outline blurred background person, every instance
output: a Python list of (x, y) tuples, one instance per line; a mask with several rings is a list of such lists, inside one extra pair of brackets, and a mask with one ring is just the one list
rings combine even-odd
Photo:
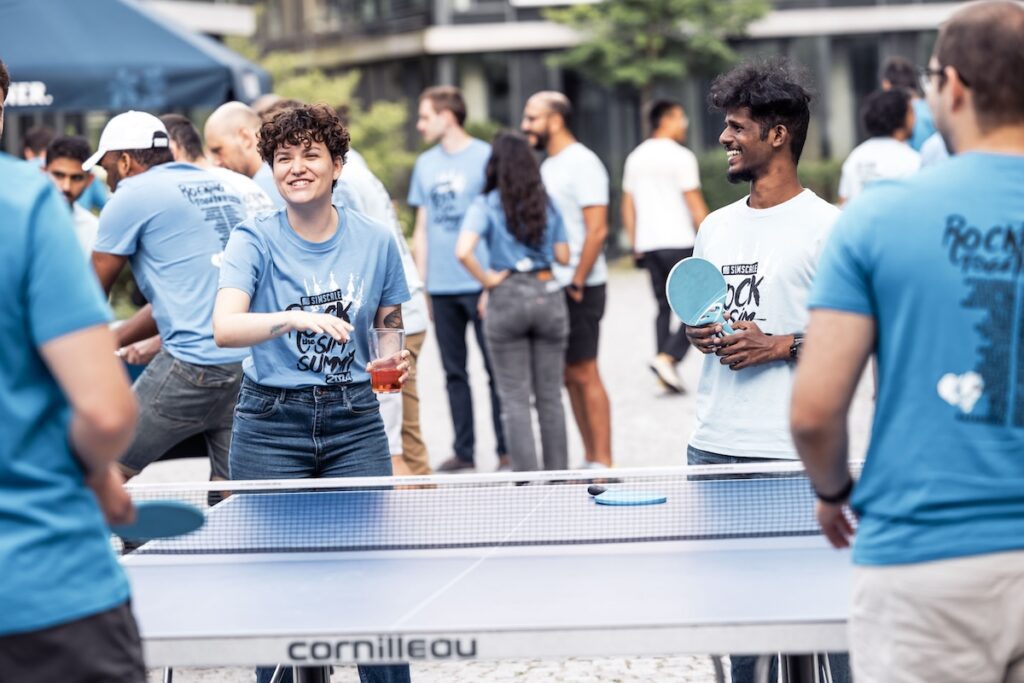
[(214, 165), (232, 170), (253, 179), (263, 190), (277, 208), (282, 208), (285, 204), (275, 183), (270, 166), (261, 159), (258, 148), (258, 132), (262, 123), (260, 116), (250, 107), (244, 103), (235, 101), (219, 106), (205, 122), (204, 131), (206, 146)]
[[(497, 384), (511, 468), (518, 472), (538, 469), (530, 404), (535, 405), (540, 428), (543, 469), (559, 470), (568, 468), (566, 427), (561, 392), (565, 353), (569, 331), (568, 313), (564, 294), (552, 271), (553, 263), (568, 264), (570, 254), (563, 222), (545, 190), (535, 156), (524, 137), (511, 133), (501, 133), (495, 138), (487, 167), (483, 195), (474, 199), (465, 216), (456, 248), (456, 257), (488, 292), (484, 329)], [(486, 271), (474, 255), (479, 240), (486, 240), (491, 266)]]
[(566, 352), (565, 384), (584, 446), (584, 468), (609, 468), (612, 463), (611, 418), (610, 401), (598, 368), (598, 352), (601, 320), (605, 312), (608, 274), (603, 251), (608, 232), (607, 213), (609, 198), (609, 177), (603, 164), (595, 153), (577, 140), (571, 130), (572, 106), (565, 94), (552, 91), (542, 91), (531, 96), (524, 107), (521, 129), (533, 147), (548, 154), (540, 167), (543, 182), (564, 223), (570, 248), (570, 264), (554, 267), (555, 274), (565, 287), (570, 324), (569, 340)]
[(697, 157), (682, 144), (686, 139), (688, 120), (681, 104), (670, 100), (658, 100), (652, 106), (649, 113), (651, 136), (630, 153), (626, 160), (623, 175), (622, 213), (623, 227), (638, 263), (648, 270), (658, 309), (655, 325), (656, 337), (656, 355), (648, 365), (663, 386), (673, 393), (684, 393), (684, 387), (676, 368), (689, 348), (684, 325), (671, 332), (672, 315), (665, 289), (668, 274), (677, 262), (692, 255), (697, 229), (709, 211), (701, 192)]
[(883, 67), (880, 82), (881, 90), (902, 89), (910, 93), (915, 119), (913, 130), (908, 142), (915, 151), (920, 151), (925, 141), (935, 133), (936, 129), (931, 109), (923, 96), (920, 80), (919, 70), (906, 58), (896, 56), (889, 59)]
[(36, 126), (25, 132), (22, 141), (21, 154), (22, 158), (40, 167), (44, 166), (47, 146), (56, 136), (56, 132), (48, 126)]
[[(474, 469), (476, 441), (473, 398), (467, 368), (468, 355), (467, 328), (472, 329), (483, 358), (490, 382), (492, 420), (500, 469), (507, 466), (505, 437), (502, 427), (500, 402), (485, 341), (481, 313), (482, 286), (465, 269), (455, 256), (456, 241), (467, 208), (484, 187), (486, 163), (490, 155), (490, 145), (471, 136), (464, 128), (467, 112), (466, 105), (460, 90), (449, 86), (427, 88), (420, 96), (417, 129), (425, 142), (433, 145), (415, 161), (407, 202), (417, 210), (413, 238), (413, 255), (429, 294), (436, 334), (445, 375), (451, 416), (455, 433), (454, 453), (437, 468), (441, 473)], [(482, 247), (476, 257), (482, 261), (487, 257)]]
[(843, 205), (862, 192), (865, 187), (880, 179), (904, 177), (916, 173), (921, 166), (920, 155), (908, 143), (915, 124), (915, 116), (910, 92), (900, 89), (875, 91), (866, 98), (861, 109), (862, 123), (869, 138), (854, 149), (843, 164), (839, 187), (839, 204)]
[(76, 136), (57, 136), (47, 145), (43, 168), (57, 186), (67, 201), (72, 212), (75, 234), (87, 259), (90, 257), (96, 240), (99, 222), (95, 215), (77, 203), (82, 195), (95, 180), (94, 176), (83, 168), (83, 164), (92, 154), (90, 146), (84, 138)]

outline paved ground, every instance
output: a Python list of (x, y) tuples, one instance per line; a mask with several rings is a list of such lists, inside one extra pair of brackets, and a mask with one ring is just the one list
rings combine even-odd
[[(685, 445), (693, 427), (695, 404), (694, 391), (682, 396), (663, 393), (646, 363), (654, 353), (654, 303), (647, 274), (632, 268), (613, 268), (608, 291), (608, 306), (602, 328), (600, 368), (612, 401), (614, 458), (619, 467), (678, 465), (685, 463)], [(709, 658), (667, 657), (655, 658), (472, 663), (418, 665), (412, 668), (415, 683), (498, 681), (683, 681), (696, 683), (715, 680)], [(435, 465), (451, 455), (452, 430), (436, 340), (431, 335), (425, 345), (419, 372), (424, 437)], [(471, 347), (471, 379), (476, 404), (477, 462), (483, 472), (496, 467), (495, 442), (490, 422), (486, 378), (477, 348)], [(872, 404), (869, 382), (861, 382), (850, 419), (852, 453), (859, 458), (864, 453), (870, 428)], [(141, 476), (139, 481), (177, 481), (206, 478), (208, 470), (202, 461), (173, 461), (154, 465)], [(239, 683), (255, 680), (246, 669), (176, 670), (174, 682)], [(696, 352), (689, 353), (679, 369), (687, 387), (695, 389), (702, 359)], [(582, 460), (582, 446), (566, 402), (570, 441), (570, 465), (577, 466)], [(334, 681), (357, 681), (354, 670), (347, 675), (335, 674)], [(153, 672), (150, 681), (160, 681), (159, 673)]]

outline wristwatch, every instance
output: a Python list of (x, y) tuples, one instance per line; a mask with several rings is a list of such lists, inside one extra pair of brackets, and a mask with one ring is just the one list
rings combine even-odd
[(793, 341), (789, 349), (789, 358), (794, 361), (798, 358), (804, 338), (804, 333), (795, 333), (793, 336)]
[(850, 477), (847, 483), (843, 486), (841, 490), (834, 494), (823, 494), (812, 487), (818, 500), (828, 504), (836, 505), (846, 502), (853, 490), (855, 483), (854, 479)]

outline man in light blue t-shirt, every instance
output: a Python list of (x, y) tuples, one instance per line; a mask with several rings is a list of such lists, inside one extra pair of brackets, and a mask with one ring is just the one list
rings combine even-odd
[[(941, 28), (929, 66), (928, 95), (940, 131), (956, 157), (912, 177), (873, 185), (843, 212), (824, 251), (810, 302), (811, 318), (804, 356), (799, 364), (792, 404), (793, 436), (819, 499), (817, 515), (826, 536), (837, 548), (853, 544), (854, 573), (849, 639), (857, 683), (892, 680), (896, 671), (900, 681), (1010, 681), (1024, 677), (1024, 334), (1024, 93), (1009, 84), (1024, 71), (1024, 56), (1019, 41), (1024, 31), (1024, 8), (1014, 2), (981, 2), (962, 8)], [(872, 352), (878, 358), (878, 393), (871, 442), (861, 478), (855, 484), (848, 467), (846, 416), (856, 385)], [(859, 520), (855, 534), (844, 508), (848, 501)]]
[[(79, 248), (65, 201), (37, 167), (0, 154), (0, 206), (4, 236), (0, 244), (0, 285), (5, 294), (0, 312), (0, 511), (0, 679), (15, 681), (105, 680), (115, 683), (144, 683), (146, 676), (138, 630), (129, 605), (129, 585), (111, 549), (107, 524), (129, 522), (135, 513), (114, 461), (132, 439), (136, 407), (107, 325), (109, 310)], [(6, 96), (9, 80), (0, 61), (0, 103)]]
[(108, 292), (129, 260), (135, 280), (152, 307), (151, 317), (144, 311), (116, 330), (121, 347), (160, 333), (162, 348), (133, 386), (142, 406), (136, 439), (120, 461), (126, 476), (133, 476), (186, 437), (201, 434), (205, 438), (213, 479), (228, 479), (227, 461), (234, 406), (241, 380), (241, 361), (249, 354), (243, 349), (221, 349), (213, 341), (212, 314), (222, 252), (229, 234), (245, 214), (242, 200), (211, 174), (191, 164), (173, 162), (166, 126), (153, 115), (131, 111), (113, 118), (104, 129), (97, 152), (82, 166), (87, 170), (97, 163), (106, 169), (108, 184), (114, 193), (101, 214), (99, 232), (93, 254), (93, 264), (103, 289)]
[[(490, 145), (470, 136), (465, 130), (466, 106), (459, 89), (447, 85), (426, 89), (420, 98), (417, 129), (426, 142), (437, 144), (417, 158), (410, 184), (408, 203), (417, 209), (413, 240), (413, 254), (430, 297), (435, 328), (445, 373), (450, 407), (455, 434), (454, 455), (439, 466), (438, 471), (451, 472), (475, 468), (475, 440), (473, 404), (467, 369), (466, 327), (472, 325), (490, 380), (492, 422), (496, 437), (499, 469), (507, 467), (506, 452), (499, 401), (486, 348), (480, 311), (482, 287), (465, 269), (455, 256), (455, 248), (463, 218), (470, 204), (484, 189), (486, 163), (490, 156)], [(481, 243), (475, 255), (486, 266), (486, 251)]]

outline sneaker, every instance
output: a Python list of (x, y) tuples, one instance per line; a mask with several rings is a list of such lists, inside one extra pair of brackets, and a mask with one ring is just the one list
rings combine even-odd
[(605, 470), (610, 469), (609, 466), (603, 463), (595, 461), (584, 461), (581, 468), (587, 470)]
[(507, 457), (503, 456), (498, 458), (498, 465), (495, 471), (498, 472), (512, 472), (511, 467)]
[(672, 393), (681, 394), (685, 393), (685, 389), (678, 375), (675, 365), (670, 361), (665, 359), (663, 355), (657, 355), (649, 364), (649, 366), (663, 386)]
[(453, 456), (444, 462), (436, 468), (436, 472), (443, 473), (453, 473), (470, 471), (475, 469), (474, 463)]

